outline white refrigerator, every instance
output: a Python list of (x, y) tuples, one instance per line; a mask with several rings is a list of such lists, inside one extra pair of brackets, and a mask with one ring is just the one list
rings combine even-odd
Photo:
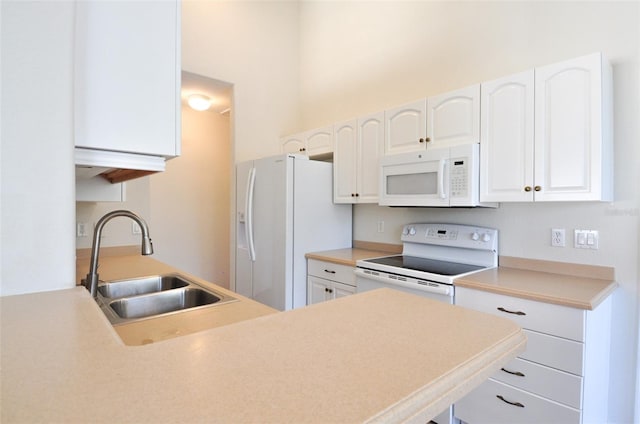
[(333, 205), (332, 163), (309, 160), (306, 156), (287, 154), (237, 164), (236, 170), (236, 228), (235, 289), (238, 293), (280, 310), (287, 310), (307, 305), (306, 263), (305, 254), (309, 252), (352, 247), (352, 205)]

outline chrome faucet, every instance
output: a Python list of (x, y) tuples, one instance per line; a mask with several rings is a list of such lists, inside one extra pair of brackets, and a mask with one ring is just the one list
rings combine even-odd
[(93, 297), (97, 299), (97, 289), (99, 277), (97, 272), (101, 233), (105, 224), (113, 218), (120, 216), (128, 217), (135, 221), (141, 227), (142, 235), (141, 255), (149, 255), (153, 254), (153, 246), (149, 234), (148, 227), (145, 221), (137, 215), (132, 212), (125, 210), (117, 210), (105, 214), (97, 223), (94, 231), (91, 255), (90, 268), (89, 272), (86, 277), (85, 286), (90, 292)]

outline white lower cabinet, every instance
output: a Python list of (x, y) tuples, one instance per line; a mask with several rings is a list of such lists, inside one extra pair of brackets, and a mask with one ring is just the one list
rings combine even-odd
[(454, 405), (454, 414), (456, 418), (467, 424), (486, 423), (554, 423), (571, 424), (607, 422), (608, 413), (609, 363), (609, 340), (611, 308), (611, 298), (606, 299), (596, 309), (591, 311), (497, 294), (456, 286), (456, 305), (512, 319), (522, 327), (527, 337), (527, 348), (519, 357), (511, 361), (484, 383)]
[(356, 287), (354, 271), (353, 267), (312, 259), (308, 259), (307, 266), (307, 281), (308, 285), (307, 292), (307, 304), (309, 305), (350, 295), (355, 293)]

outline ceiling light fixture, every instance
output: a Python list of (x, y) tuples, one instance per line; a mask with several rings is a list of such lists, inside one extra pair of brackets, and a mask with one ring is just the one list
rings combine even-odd
[(208, 110), (211, 106), (211, 99), (208, 97), (201, 94), (193, 94), (188, 97), (187, 102), (190, 107), (195, 110), (200, 111), (204, 111)]

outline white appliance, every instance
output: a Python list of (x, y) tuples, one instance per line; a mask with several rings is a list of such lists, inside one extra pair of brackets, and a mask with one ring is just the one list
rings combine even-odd
[(422, 152), (412, 152), (386, 156), (381, 159), (380, 185), (379, 204), (389, 206), (453, 207), (470, 207), (481, 206), (496, 207), (496, 203), (481, 203), (479, 199), (480, 179), (479, 166), (479, 144), (467, 144), (443, 148), (428, 149)]
[[(356, 261), (356, 280), (357, 292), (362, 292), (378, 288), (387, 287), (451, 304), (455, 303), (453, 282), (456, 278), (476, 272), (496, 267), (498, 263), (498, 231), (494, 229), (465, 225), (432, 223), (406, 224), (402, 231), (403, 250), (402, 254)], [(440, 424), (449, 424), (454, 423), (453, 408), (449, 407), (431, 421)]]
[(332, 163), (309, 160), (306, 156), (286, 154), (238, 164), (236, 170), (236, 246), (235, 289), (238, 293), (280, 310), (288, 310), (306, 305), (307, 295), (305, 254), (309, 252), (351, 247), (352, 239), (352, 205), (333, 205)]

